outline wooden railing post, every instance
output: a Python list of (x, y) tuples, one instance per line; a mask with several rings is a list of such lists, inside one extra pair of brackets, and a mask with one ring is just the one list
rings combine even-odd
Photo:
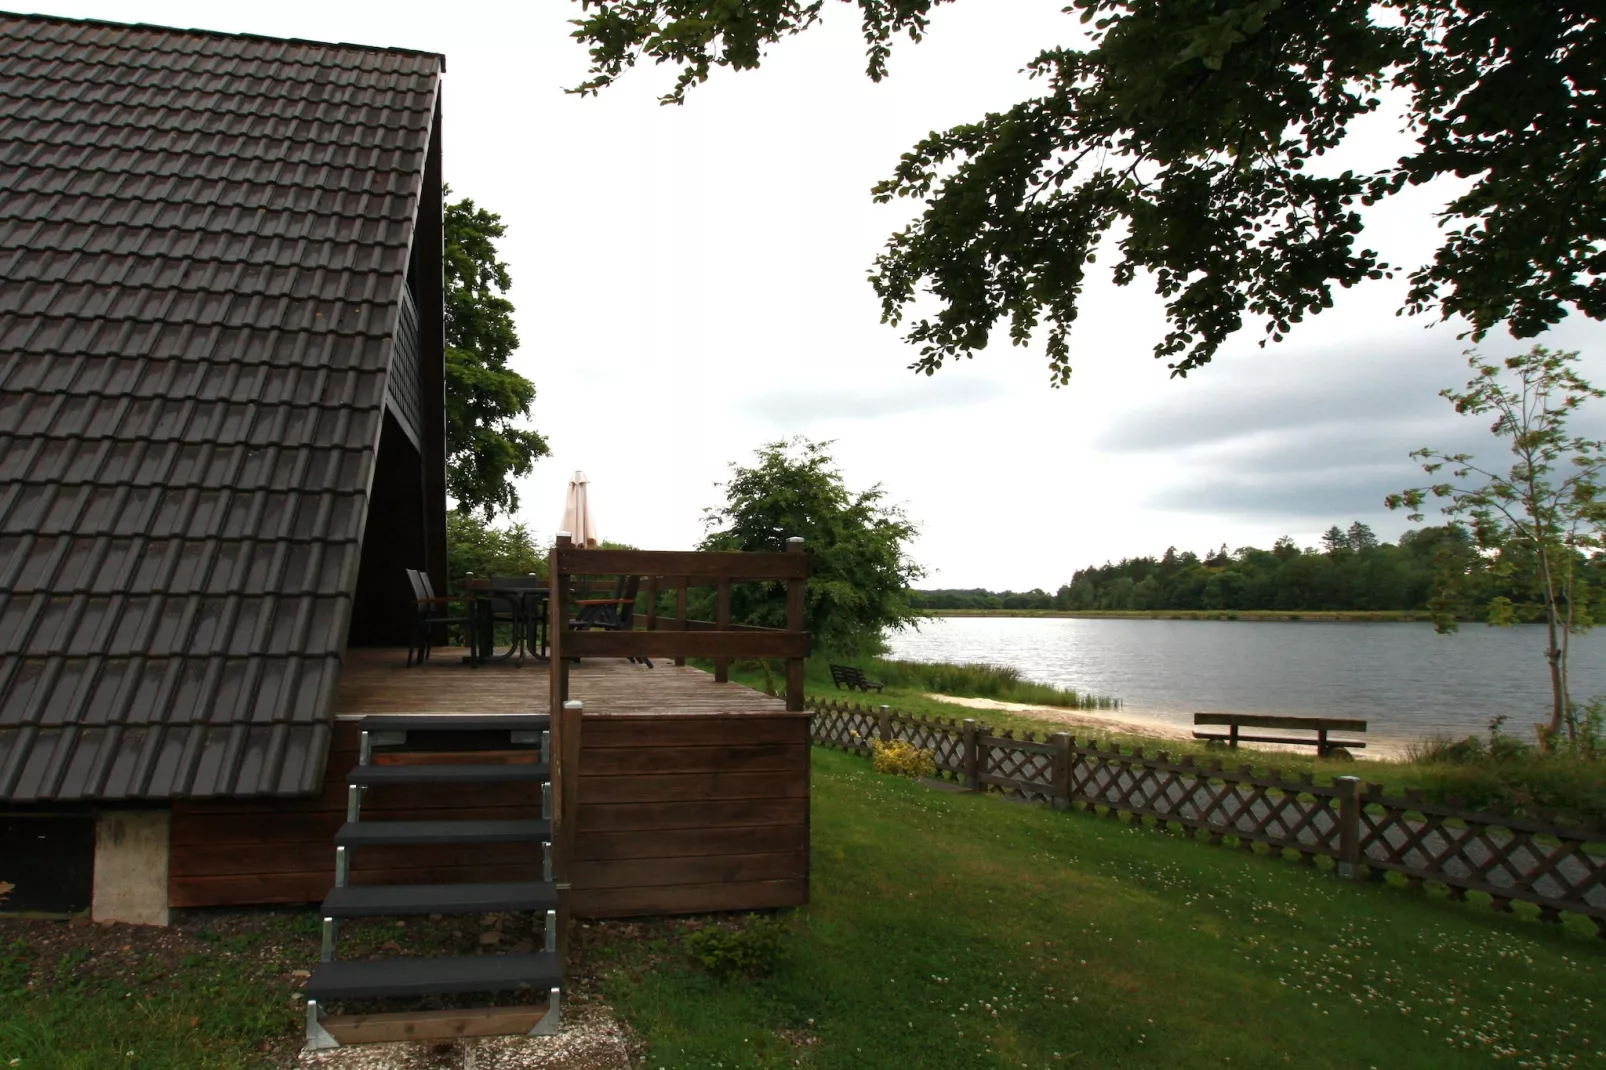
[(646, 620), (646, 630), (654, 632), (657, 628), (659, 589), (659, 576), (648, 576), (646, 596), (647, 605)]
[[(686, 629), (688, 601), (688, 595), (690, 583), (690, 577), (683, 576), (678, 578), (676, 609), (676, 628), (683, 633)], [(674, 658), (674, 665), (683, 666), (687, 663), (684, 655)]]
[(891, 715), (891, 709), (889, 705), (883, 704), (878, 706), (877, 717), (877, 736), (884, 745), (892, 743), (894, 738)]
[(1336, 777), (1334, 782), (1339, 791), (1339, 855), (1337, 866), (1338, 876), (1347, 879), (1358, 879), (1362, 876), (1360, 825), (1361, 803), (1361, 780), (1355, 776)]
[[(801, 632), (806, 630), (806, 578), (796, 578), (787, 580), (787, 627), (788, 631)], [(787, 659), (786, 680), (786, 698), (788, 711), (798, 712), (804, 710), (805, 662), (802, 657)], [(792, 537), (786, 540), (786, 552), (802, 554), (805, 550), (804, 538)]]
[(554, 815), (555, 877), (559, 900), (557, 951), (559, 964), (566, 962), (571, 912), (570, 906), (577, 838), (577, 822), (579, 795), (579, 773), (583, 704), (575, 699), (561, 704), (555, 718), (557, 763), (552, 772), (556, 779), (555, 791), (556, 805)]
[[(728, 631), (730, 627), (730, 581), (728, 577), (721, 576), (717, 581), (716, 612), (716, 629), (721, 632)], [(728, 683), (729, 659), (715, 658), (715, 681), (719, 683)]]
[(964, 719), (962, 729), (963, 751), (963, 763), (965, 786), (968, 790), (975, 791), (980, 789), (978, 761), (978, 727), (976, 719)]
[(1053, 763), (1053, 789), (1052, 804), (1055, 809), (1070, 809), (1071, 736), (1064, 732), (1053, 733), (1051, 741), (1055, 748)]
[(561, 647), (568, 620), (568, 606), (569, 576), (565, 573), (566, 565), (562, 562), (563, 552), (571, 548), (572, 540), (568, 532), (558, 532), (549, 560), (549, 670), (550, 698), (548, 708), (554, 717), (568, 699), (569, 663)]

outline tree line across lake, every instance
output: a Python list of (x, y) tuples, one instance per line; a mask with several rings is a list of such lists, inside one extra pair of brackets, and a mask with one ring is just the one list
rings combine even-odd
[[(1469, 568), (1477, 551), (1470, 533), (1460, 525), (1430, 526), (1405, 532), (1396, 543), (1380, 542), (1368, 526), (1357, 521), (1346, 530), (1333, 526), (1323, 537), (1321, 547), (1301, 548), (1289, 537), (1278, 539), (1270, 549), (1243, 547), (1231, 552), (1224, 546), (1204, 556), (1170, 547), (1162, 557), (1140, 556), (1079, 570), (1052, 594), (1039, 588), (1026, 592), (949, 589), (911, 591), (911, 604), (919, 610), (1170, 610), (1411, 611), (1431, 609), (1435, 599), (1444, 599), (1448, 575), (1459, 577), (1453, 610), (1468, 613), (1502, 595), (1520, 603), (1531, 599), (1532, 570), (1518, 567), (1502, 577)], [(1595, 560), (1587, 567), (1606, 580), (1606, 562)], [(1469, 574), (1478, 590), (1468, 590)]]

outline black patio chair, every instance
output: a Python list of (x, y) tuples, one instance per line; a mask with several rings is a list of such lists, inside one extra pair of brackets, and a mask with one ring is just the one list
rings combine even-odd
[(460, 624), (466, 631), (472, 622), (472, 616), (466, 605), (461, 615), (450, 613), (449, 606), (466, 603), (465, 596), (435, 596), (428, 573), (408, 568), (406, 572), (415, 598), (415, 626), (414, 635), (409, 647), (407, 665), (413, 667), (415, 649), (418, 655), (417, 663), (421, 665), (429, 657), (434, 629)]
[[(599, 630), (628, 631), (632, 629), (634, 609), (639, 591), (640, 575), (619, 576), (613, 598), (579, 599), (575, 604), (578, 608), (575, 618), (570, 620), (569, 625), (573, 630)], [(650, 668), (654, 665), (649, 658), (632, 656), (627, 659), (631, 662), (640, 662)]]

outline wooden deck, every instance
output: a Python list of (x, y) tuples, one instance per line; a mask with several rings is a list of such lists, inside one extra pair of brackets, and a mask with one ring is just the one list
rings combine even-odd
[[(334, 707), (338, 717), (383, 713), (549, 713), (548, 664), (530, 658), (521, 666), (515, 661), (494, 661), (472, 668), (462, 662), (463, 649), (437, 649), (423, 666), (406, 667), (406, 651), (356, 647), (347, 652)], [(570, 667), (570, 694), (584, 703), (586, 718), (605, 716), (712, 716), (763, 714), (799, 717), (807, 714), (787, 714), (784, 700), (735, 683), (717, 683), (712, 674), (663, 659), (650, 668), (618, 658), (588, 658)]]
[[(570, 667), (570, 694), (584, 703), (572, 902), (574, 915), (595, 917), (762, 909), (807, 903), (809, 855), (809, 755), (807, 714), (786, 711), (785, 701), (665, 659), (651, 668), (615, 658), (587, 658)], [(319, 901), (333, 883), (333, 835), (344, 820), (347, 772), (357, 760), (358, 720), (363, 714), (548, 713), (550, 687), (546, 663), (530, 660), (468, 667), (457, 650), (439, 649), (424, 666), (408, 669), (404, 649), (349, 649), (335, 703), (337, 717), (321, 794), (281, 800), (179, 801), (173, 814), (169, 901), (175, 907)], [(352, 883), (437, 883), (536, 879), (540, 858), (521, 845), (439, 849), (377, 848), (356, 852)], [(538, 817), (540, 802), (519, 786), (453, 787), (376, 790), (363, 811), (380, 820)], [(426, 753), (393, 759), (431, 760)]]

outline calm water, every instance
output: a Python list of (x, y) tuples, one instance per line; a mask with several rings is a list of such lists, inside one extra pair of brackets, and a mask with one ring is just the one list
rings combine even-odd
[[(1529, 736), (1532, 722), (1548, 719), (1549, 695), (1542, 628), (1532, 625), (1503, 629), (1468, 623), (1456, 635), (1440, 636), (1426, 623), (1254, 622), (955, 617), (930, 619), (919, 632), (893, 637), (892, 657), (927, 661), (983, 661), (1015, 666), (1028, 678), (1124, 700), (1126, 711), (1189, 726), (1196, 710), (1361, 717), (1369, 720), (1369, 737), (1406, 740), (1440, 732), (1458, 736), (1484, 732), (1491, 716), (1508, 714), (1507, 732)], [(1574, 637), (1570, 661), (1573, 696), (1580, 701), (1606, 692), (1606, 632)]]

